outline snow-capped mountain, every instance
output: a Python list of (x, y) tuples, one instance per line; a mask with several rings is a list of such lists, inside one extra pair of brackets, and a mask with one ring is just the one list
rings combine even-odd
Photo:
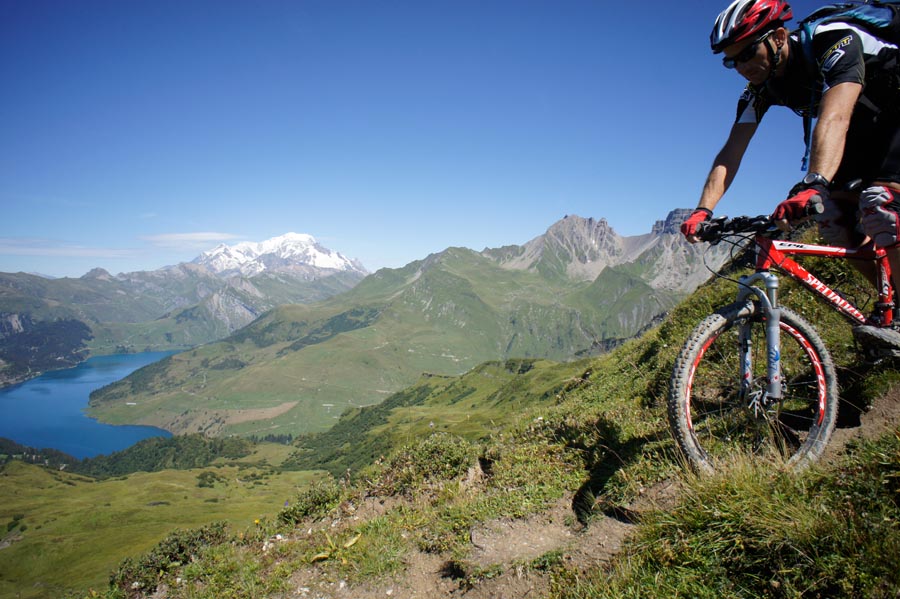
[(315, 238), (308, 234), (288, 233), (284, 235), (260, 242), (244, 242), (234, 245), (221, 244), (212, 250), (203, 253), (192, 262), (220, 275), (236, 275), (253, 276), (265, 271), (274, 272), (290, 272), (314, 277), (341, 271), (351, 271), (365, 274), (366, 270), (358, 261), (349, 259), (341, 254), (320, 245)]

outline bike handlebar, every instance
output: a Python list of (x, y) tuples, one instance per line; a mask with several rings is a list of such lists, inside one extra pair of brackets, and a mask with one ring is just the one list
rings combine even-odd
[(770, 231), (777, 231), (769, 215), (760, 215), (758, 216), (740, 216), (732, 218), (726, 217), (718, 217), (702, 223), (698, 226), (697, 237), (702, 241), (710, 242), (717, 241), (731, 234), (748, 233), (764, 233)]
[[(699, 223), (697, 237), (702, 241), (712, 242), (721, 240), (722, 238), (732, 234), (749, 233), (776, 235), (778, 231), (770, 215), (760, 215), (756, 216), (720, 217)], [(824, 207), (821, 201), (812, 201), (807, 204), (805, 211), (806, 216), (813, 217), (824, 212)]]

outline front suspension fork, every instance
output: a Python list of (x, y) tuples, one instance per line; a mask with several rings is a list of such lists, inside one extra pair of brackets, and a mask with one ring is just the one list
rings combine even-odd
[[(759, 299), (760, 314), (765, 324), (766, 342), (766, 396), (762, 398), (752, 398), (753, 357), (752, 352), (751, 323), (749, 319), (742, 324), (739, 333), (739, 340), (741, 373), (741, 399), (755, 403), (762, 401), (763, 406), (783, 398), (783, 383), (780, 362), (780, 330), (781, 310), (778, 306), (778, 293), (779, 281), (777, 276), (767, 271), (763, 271), (741, 277), (738, 301), (749, 301), (752, 294)], [(764, 289), (753, 284), (762, 281)]]

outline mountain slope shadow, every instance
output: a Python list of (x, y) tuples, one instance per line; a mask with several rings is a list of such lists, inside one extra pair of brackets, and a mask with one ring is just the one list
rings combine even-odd
[(588, 478), (575, 493), (572, 502), (572, 510), (580, 523), (587, 524), (593, 514), (601, 511), (607, 516), (629, 524), (634, 523), (636, 516), (627, 508), (617, 505), (603, 498), (608, 483), (615, 473), (641, 458), (649, 444), (659, 442), (668, 437), (668, 430), (660, 430), (648, 435), (627, 438), (616, 423), (602, 415), (593, 426), (598, 443), (589, 445), (574, 439), (568, 443), (569, 447), (580, 451), (584, 457), (585, 470), (589, 472)]

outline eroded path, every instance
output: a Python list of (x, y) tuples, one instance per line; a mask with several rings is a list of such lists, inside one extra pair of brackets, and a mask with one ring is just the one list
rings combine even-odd
[[(483, 599), (521, 599), (546, 597), (550, 590), (550, 576), (534, 566), (535, 561), (551, 555), (564, 561), (569, 568), (578, 571), (593, 570), (611, 562), (636, 526), (626, 519), (599, 515), (586, 526), (580, 524), (573, 513), (571, 496), (560, 500), (548, 511), (520, 520), (498, 520), (481, 524), (470, 531), (470, 554), (461, 562), (453, 562), (442, 556), (414, 551), (405, 557), (406, 568), (397, 578), (368, 585), (350, 585), (342, 581), (323, 582), (317, 576), (314, 567), (294, 574), (291, 582), (295, 590), (292, 596), (313, 599), (370, 599), (392, 597), (415, 599), (450, 598)], [(835, 459), (852, 439), (874, 438), (900, 427), (900, 386), (876, 401), (866, 412), (854, 414), (835, 433), (824, 459)], [(625, 512), (639, 515), (649, 510), (669, 508), (677, 501), (677, 483), (672, 480), (648, 489)], [(489, 573), (472, 580), (471, 572)]]

